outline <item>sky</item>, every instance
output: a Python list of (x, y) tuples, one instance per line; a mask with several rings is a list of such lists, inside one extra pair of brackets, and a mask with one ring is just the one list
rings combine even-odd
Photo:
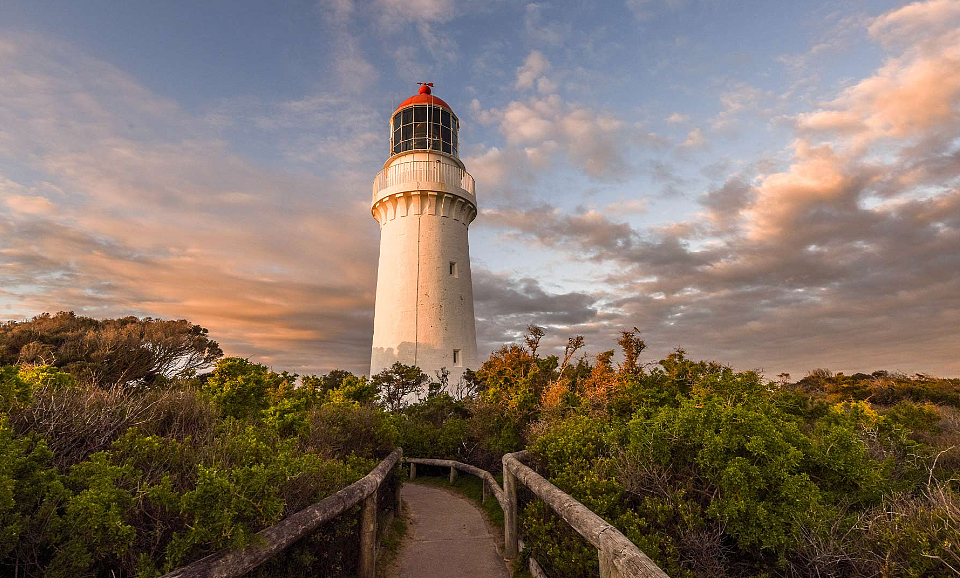
[(545, 347), (557, 352), (571, 335), (584, 335), (589, 355), (615, 347), (619, 331), (638, 327), (649, 346), (645, 361), (654, 361), (681, 346), (690, 356), (797, 379), (813, 368), (960, 375), (960, 0), (840, 1), (603, 0), (586, 2), (423, 0), (306, 0), (195, 2), (0, 0), (0, 322), (66, 309), (97, 318), (130, 315), (188, 319), (209, 329), (227, 353), (306, 375), (341, 368), (364, 374), (369, 367), (379, 234), (369, 208), (371, 182), (389, 155), (389, 115), (425, 81), (461, 118), (461, 158), (476, 180), (480, 214), (469, 230), (480, 356), (520, 337), (529, 322), (546, 327)]

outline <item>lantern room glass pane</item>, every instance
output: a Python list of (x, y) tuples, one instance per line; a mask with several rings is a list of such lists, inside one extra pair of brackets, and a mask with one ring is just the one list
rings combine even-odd
[(458, 136), (459, 122), (453, 113), (442, 107), (431, 105), (414, 105), (397, 112), (391, 118), (392, 138), (390, 144), (392, 154), (415, 150), (432, 150), (458, 156)]

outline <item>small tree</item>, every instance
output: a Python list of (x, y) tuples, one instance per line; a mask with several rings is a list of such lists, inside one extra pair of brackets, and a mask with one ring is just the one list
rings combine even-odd
[(392, 366), (373, 376), (372, 381), (378, 389), (381, 402), (390, 411), (395, 412), (400, 410), (405, 405), (404, 400), (407, 396), (421, 393), (429, 379), (427, 375), (421, 371), (419, 367), (405, 365), (398, 361)]
[(537, 352), (540, 341), (545, 334), (545, 332), (543, 328), (534, 324), (528, 324), (524, 340), (531, 355), (535, 358), (537, 357)]
[(261, 412), (288, 393), (293, 389), (292, 385), (297, 376), (285, 373), (275, 373), (262, 364), (253, 363), (246, 359), (233, 357), (220, 360), (214, 371), (202, 386), (202, 391), (209, 395), (223, 414), (240, 419), (259, 416)]
[(621, 338), (617, 341), (623, 350), (624, 360), (619, 370), (623, 373), (637, 374), (641, 370), (638, 362), (641, 353), (646, 347), (645, 342), (639, 338), (640, 331), (636, 326), (630, 331), (621, 331)]

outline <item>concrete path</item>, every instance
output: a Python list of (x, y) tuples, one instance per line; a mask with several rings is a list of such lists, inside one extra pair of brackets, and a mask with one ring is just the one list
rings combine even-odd
[(402, 498), (406, 502), (409, 515), (407, 536), (390, 574), (398, 578), (509, 578), (509, 573), (502, 557), (496, 547), (496, 538), (491, 532), (481, 511), (467, 499), (441, 488), (407, 482), (402, 489)]

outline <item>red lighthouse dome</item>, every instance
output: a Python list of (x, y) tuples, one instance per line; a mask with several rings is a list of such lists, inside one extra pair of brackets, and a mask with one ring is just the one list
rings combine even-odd
[(397, 111), (409, 106), (417, 104), (430, 104), (442, 107), (453, 113), (452, 109), (444, 100), (432, 95), (432, 83), (422, 83), (417, 94), (408, 98), (397, 107)]

